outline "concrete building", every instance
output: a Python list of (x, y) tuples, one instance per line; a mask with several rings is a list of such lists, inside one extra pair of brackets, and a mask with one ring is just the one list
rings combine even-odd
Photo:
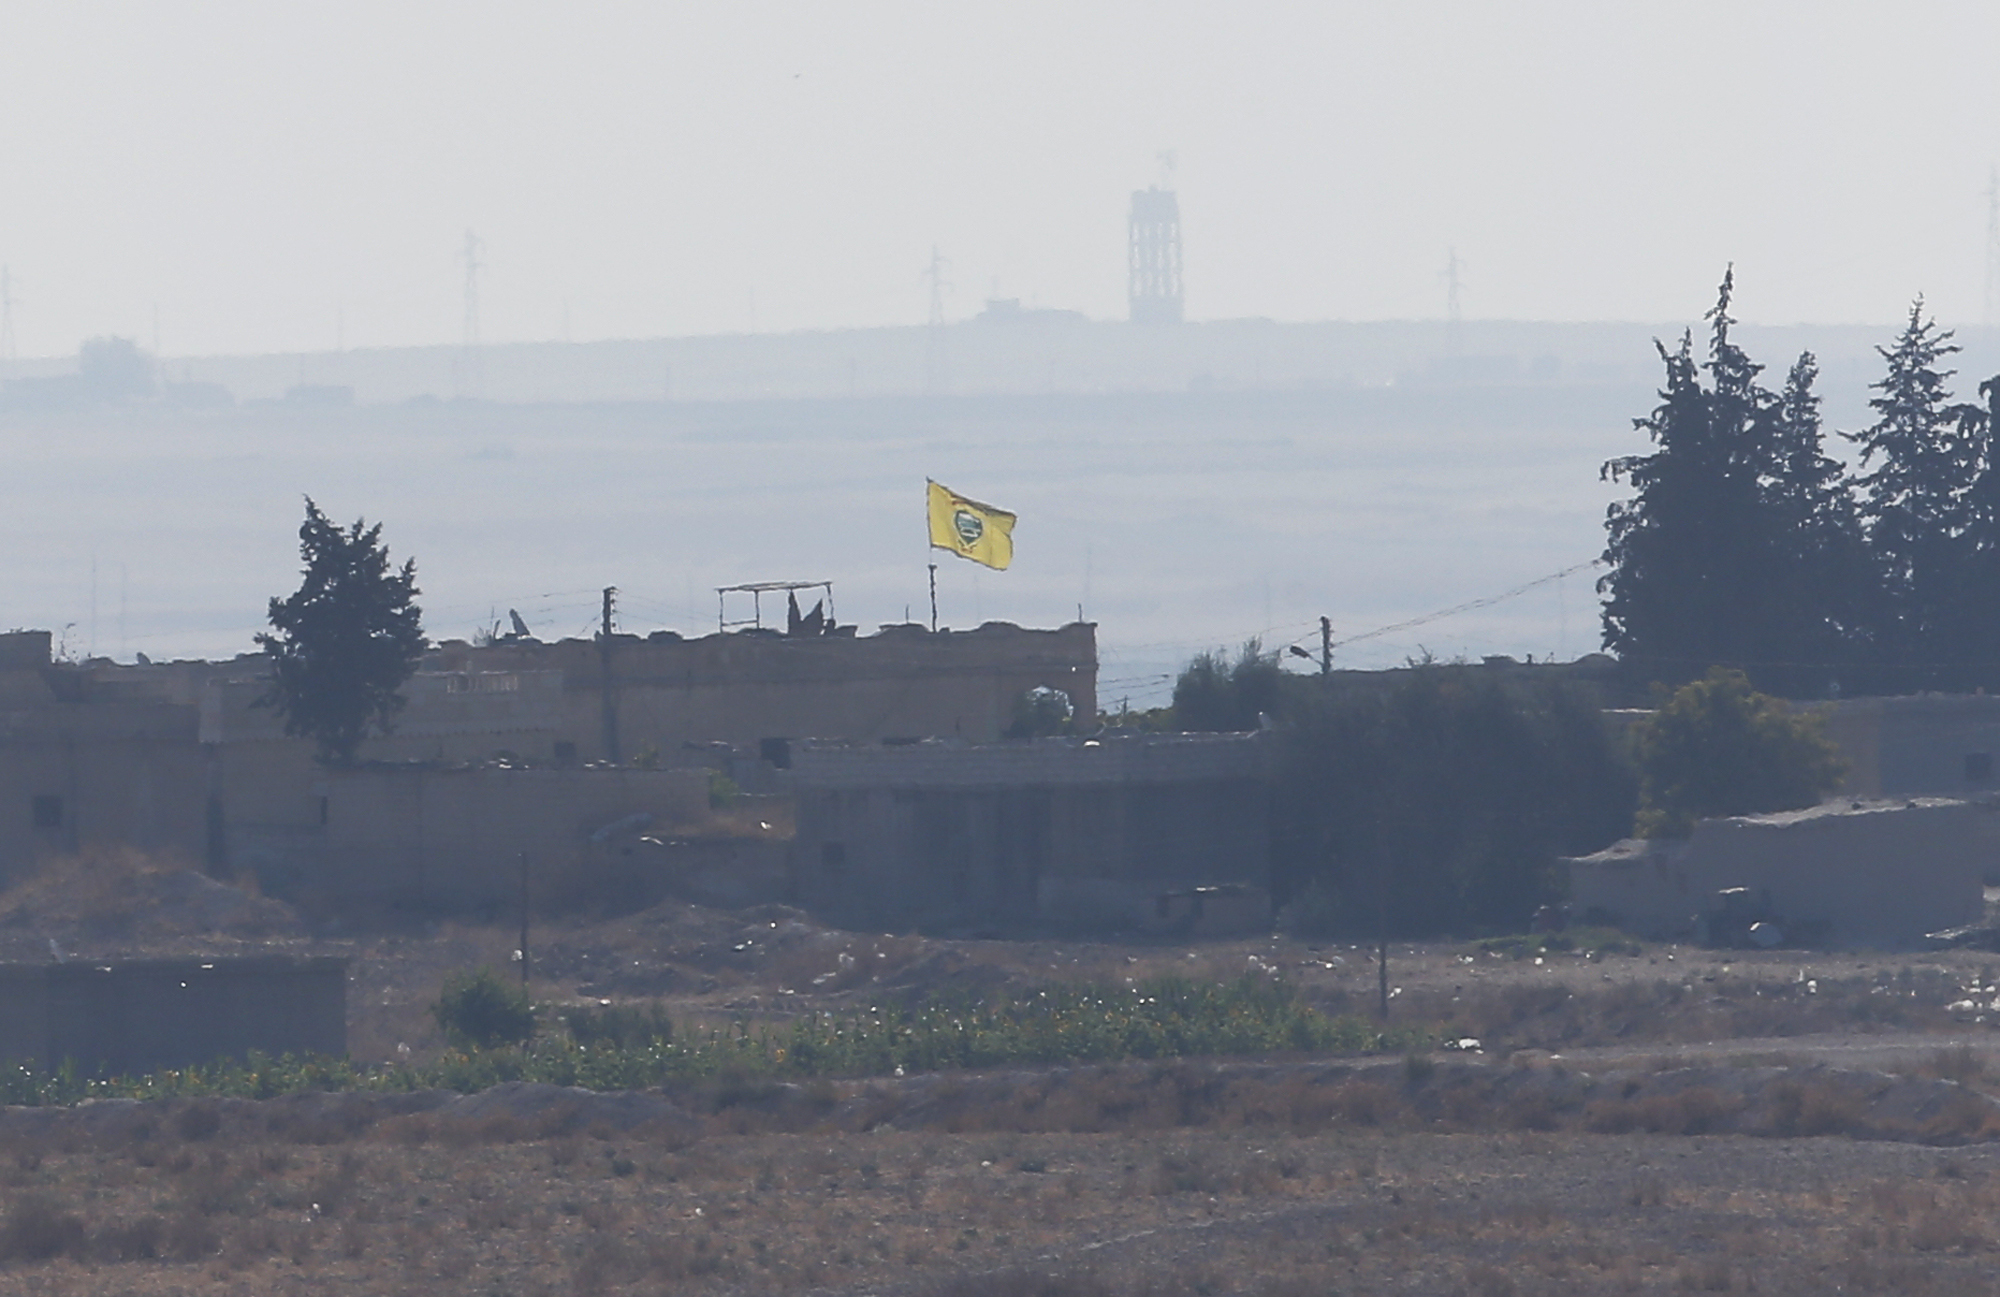
[(773, 630), (750, 630), (686, 640), (670, 632), (555, 643), (503, 642), (480, 648), (452, 641), (440, 646), (425, 670), (474, 678), (496, 674), (559, 672), (559, 695), (550, 712), (538, 701), (534, 714), (570, 757), (625, 759), (649, 745), (664, 754), (710, 740), (753, 745), (770, 738), (834, 737), (876, 741), (893, 738), (948, 737), (988, 743), (1006, 732), (1021, 696), (1038, 687), (1061, 690), (1081, 716), (1097, 715), (1095, 625), (1079, 622), (1053, 630), (1032, 630), (992, 621), (973, 631), (931, 631), (914, 624), (884, 626), (874, 635), (793, 636)]
[(207, 960), (183, 959), (0, 966), (0, 1061), (28, 1065), (43, 1074), (72, 1061), (85, 1076), (135, 1075), (261, 1053), (343, 1055), (346, 1051), (346, 959), (257, 957)]
[(515, 910), (525, 885), (537, 909), (623, 900), (630, 909), (660, 900), (672, 887), (662, 856), (638, 846), (640, 836), (694, 820), (709, 808), (707, 770), (577, 769), (381, 766), (319, 772), (303, 814), (293, 820), (231, 825), (232, 866), (255, 874), (266, 894), (323, 906), (461, 913)]
[(755, 629), (688, 640), (669, 634), (590, 641), (439, 645), (408, 684), (394, 731), (364, 744), (362, 769), (332, 772), (317, 764), (309, 742), (285, 736), (277, 713), (256, 704), (268, 688), (264, 659), (129, 665), (54, 661), (48, 632), (0, 634), (0, 885), (46, 858), (102, 844), (128, 844), (225, 873), (246, 868), (279, 895), (448, 909), (489, 907), (518, 897), (518, 858), (526, 851), (549, 887), (655, 888), (657, 873), (701, 875), (706, 894), (732, 894), (719, 875), (741, 857), (768, 874), (767, 850), (755, 844), (678, 838), (673, 863), (626, 866), (587, 837), (605, 824), (642, 815), (668, 829), (705, 809), (709, 766), (727, 756), (735, 773), (773, 780), (797, 736), (880, 740), (942, 735), (997, 739), (1029, 690), (1059, 688), (1086, 717), (1095, 713), (1095, 628), (1085, 623), (1043, 632), (995, 622), (966, 633), (886, 626), (879, 634), (793, 636)]
[(1858, 698), (1817, 705), (1825, 717), (1826, 735), (1838, 745), (1849, 766), (1840, 794), (1849, 798), (1979, 797), (2000, 789), (1995, 762), (2000, 753), (2000, 696), (1977, 694), (1924, 694), (1903, 696)]
[(0, 884), (52, 855), (73, 854), (99, 844), (127, 844), (199, 863), (208, 838), (207, 770), (196, 738), (195, 709), (155, 689), (112, 690), (96, 688), (87, 669), (52, 660), (49, 632), (19, 631), (0, 635)]
[[(362, 757), (376, 763), (423, 763), (432, 769), (330, 771), (316, 764), (309, 743), (285, 736), (277, 714), (256, 704), (267, 688), (256, 658), (199, 682), (200, 741), (215, 832), (203, 845), (218, 867), (251, 869), (279, 896), (337, 897), (357, 904), (414, 904), (429, 909), (491, 908), (517, 896), (516, 861), (525, 850), (548, 888), (593, 878), (606, 887), (646, 890), (658, 883), (583, 849), (583, 835), (622, 817), (651, 814), (662, 826), (690, 818), (705, 804), (707, 771), (585, 768), (644, 755), (657, 766), (706, 766), (719, 744), (763, 752), (763, 772), (789, 765), (790, 740), (807, 735), (877, 741), (940, 734), (995, 740), (1012, 721), (1019, 700), (1034, 688), (1060, 688), (1083, 716), (1095, 714), (1095, 627), (1081, 623), (1048, 632), (992, 623), (967, 633), (892, 626), (873, 636), (793, 636), (755, 629), (686, 640), (676, 636), (438, 646), (404, 690), (408, 703), (391, 733), (364, 743)], [(721, 849), (705, 846), (676, 854), (708, 857)]]
[(1977, 921), (1983, 913), (1982, 873), (2000, 863), (2000, 807), (1939, 798), (1889, 802), (1834, 801), (1803, 811), (1700, 821), (1688, 840), (1625, 840), (1595, 854), (1568, 861), (1573, 912), (1580, 917), (1597, 916), (1650, 939), (1686, 939), (1694, 933), (1696, 915), (1710, 908), (1719, 890), (1740, 887), (1767, 893), (1782, 927), (1794, 936), (1837, 947), (1913, 948), (1927, 933)]
[(1130, 734), (975, 745), (944, 741), (894, 745), (807, 743), (794, 752), (797, 827), (792, 858), (793, 895), (813, 911), (856, 925), (951, 924), (998, 931), (1032, 926), (1184, 931), (1246, 930), (1269, 924), (1270, 747), (1264, 734), (1212, 735)]

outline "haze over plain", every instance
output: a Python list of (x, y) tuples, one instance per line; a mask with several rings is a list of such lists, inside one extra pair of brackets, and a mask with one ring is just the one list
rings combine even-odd
[[(966, 319), (991, 295), (1113, 319), (1124, 314), (1125, 202), (1173, 157), (1184, 222), (1190, 319), (1425, 319), (1445, 314), (1444, 258), (1457, 249), (1467, 318), (1695, 322), (1725, 262), (1738, 264), (1741, 315), (1757, 323), (1879, 323), (1884, 342), (1917, 292), (1949, 323), (1984, 318), (1988, 171), (2000, 138), (2000, 95), (1984, 63), (2000, 27), (1990, 5), (1429, 6), (1105, 4), (570, 6), (29, 4), (10, 5), (0, 64), (11, 124), (0, 136), (0, 262), (11, 270), (17, 356), (69, 356), (84, 337), (119, 333), (175, 358), (457, 343), (463, 326), (464, 230), (484, 241), (479, 320), (484, 341), (661, 337), (922, 323), (930, 247), (950, 258), (947, 317)], [(465, 623), (522, 595), (616, 583), (635, 535), (662, 553), (663, 607), (726, 580), (805, 574), (774, 516), (854, 536), (847, 572), (901, 564), (855, 603), (861, 621), (892, 619), (921, 595), (921, 558), (887, 555), (907, 482), (931, 473), (1024, 513), (1024, 567), (980, 582), (976, 613), (1035, 623), (1072, 615), (1087, 586), (1109, 646), (1218, 643), (1330, 610), (1352, 631), (1509, 587), (1597, 552), (1597, 459), (1636, 447), (1625, 423), (1647, 400), (1642, 387), (1540, 416), (1325, 412), (1288, 431), (1098, 429), (1078, 445), (993, 427), (886, 419), (864, 455), (837, 456), (811, 420), (770, 426), (786, 458), (687, 449), (648, 466), (646, 434), (618, 434), (595, 460), (557, 428), (464, 428), (415, 448), (382, 420), (332, 450), (225, 421), (171, 434), (102, 421), (38, 445), (25, 427), (0, 433), (47, 472), (4, 488), (29, 567), (0, 592), (20, 623), (89, 625), (88, 568), (98, 566), (94, 644), (219, 653), (244, 644), (267, 595), (289, 587), (298, 492), (388, 523), (392, 546), (423, 561), (431, 597)], [(1560, 608), (1516, 606), (1514, 628), (1469, 623), (1424, 645), (1447, 651), (1582, 651), (1595, 620), (1584, 579), (1570, 580)], [(505, 451), (516, 469), (441, 471), (445, 458)], [(1830, 413), (1857, 412), (1864, 392), (1828, 390)], [(109, 634), (117, 571), (129, 635)], [(542, 516), (537, 545), (504, 527)]]

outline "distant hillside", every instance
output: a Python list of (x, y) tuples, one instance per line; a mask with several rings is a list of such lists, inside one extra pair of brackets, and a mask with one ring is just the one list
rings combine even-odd
[[(567, 343), (496, 343), (471, 354), (450, 346), (231, 357), (166, 358), (160, 376), (178, 384), (218, 384), (239, 401), (281, 399), (296, 388), (305, 399), (379, 403), (464, 396), (504, 402), (693, 401), (948, 395), (1019, 395), (1345, 388), (1393, 385), (1553, 386), (1652, 383), (1660, 373), (1651, 342), (1676, 340), (1684, 324), (1466, 321), (1455, 329), (1441, 321), (1285, 323), (1251, 319), (1153, 327), (1088, 320), (1068, 312), (1020, 311), (951, 324), (935, 338), (922, 327)], [(1803, 347), (1818, 353), (1831, 412), (1860, 407), (1879, 364), (1873, 348), (1893, 337), (1895, 325), (1741, 327), (1739, 335), (1754, 356), (1780, 372)], [(2000, 369), (2000, 328), (1962, 328), (1962, 372), (1978, 378)], [(74, 370), (72, 360), (14, 361), (6, 377), (48, 376)]]

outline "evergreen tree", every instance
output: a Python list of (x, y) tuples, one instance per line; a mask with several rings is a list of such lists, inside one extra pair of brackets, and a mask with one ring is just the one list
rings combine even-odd
[(1862, 465), (1875, 467), (1858, 482), (1864, 494), (1859, 512), (1881, 577), (1883, 601), (1878, 638), (1890, 687), (1906, 689), (1950, 683), (1957, 673), (1952, 664), (1963, 657), (1953, 623), (1960, 618), (1953, 605), (1962, 593), (1961, 564), (1972, 528), (1972, 490), (1981, 467), (1985, 412), (1952, 403), (1946, 384), (1954, 371), (1939, 368), (1946, 357), (1957, 352), (1952, 333), (1923, 318), (1923, 301), (1918, 298), (1893, 349), (1876, 348), (1887, 364), (1886, 377), (1870, 386), (1879, 394), (1869, 402), (1878, 419), (1868, 430), (1850, 436), (1861, 448)]
[(1845, 468), (1825, 454), (1815, 356), (1805, 351), (1793, 365), (1776, 400), (1765, 409), (1771, 460), (1763, 494), (1777, 557), (1766, 607), (1771, 626), (1771, 661), (1758, 673), (1767, 686), (1788, 697), (1825, 696), (1856, 685), (1855, 667), (1866, 657), (1875, 604), (1873, 572)]
[[(1759, 368), (1729, 339), (1733, 270), (1720, 285), (1706, 366), (1696, 363), (1688, 334), (1675, 352), (1655, 343), (1667, 371), (1659, 405), (1650, 416), (1633, 422), (1655, 445), (1653, 454), (1612, 459), (1603, 467), (1604, 478), (1631, 483), (1635, 497), (1609, 507), (1604, 560), (1612, 571), (1602, 579), (1604, 646), (1648, 678), (1675, 682), (1696, 677), (1716, 663), (1741, 664), (1769, 660), (1773, 647), (1766, 600), (1773, 538), (1761, 485), (1776, 472), (1769, 413), (1776, 399), (1756, 382)], [(1700, 382), (1703, 367), (1712, 377), (1709, 389)]]
[(359, 519), (347, 530), (330, 522), (309, 497), (298, 538), (305, 566), (301, 588), (287, 599), (271, 598), (268, 617), (274, 632), (256, 636), (272, 667), (272, 687), (259, 704), (275, 707), (283, 716), (286, 734), (314, 739), (323, 762), (349, 764), (371, 727), (386, 727), (405, 702), (398, 691), (413, 673), (425, 647), (416, 595), (414, 560), (392, 569), (379, 524), (371, 527)]
[(2000, 462), (1996, 462), (1994, 436), (2000, 429), (2000, 375), (1981, 382), (1978, 391), (1987, 404), (1984, 410), (1961, 415), (1961, 433), (1975, 442), (1975, 473), (1964, 502), (1965, 531), (1961, 538), (1956, 569), (1959, 583), (1952, 602), (1952, 636), (1963, 666), (1960, 687), (2000, 685)]

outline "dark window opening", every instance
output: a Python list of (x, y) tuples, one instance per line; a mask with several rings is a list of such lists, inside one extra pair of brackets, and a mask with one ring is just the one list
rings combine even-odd
[(759, 739), (759, 755), (761, 760), (780, 770), (790, 769), (792, 764), (789, 740), (783, 737), (768, 737)]
[(1967, 753), (1964, 758), (1964, 775), (1966, 782), (1974, 784), (1984, 784), (1992, 782), (1993, 770), (1993, 758), (1990, 752)]
[(32, 798), (32, 817), (34, 827), (40, 829), (51, 829), (63, 827), (63, 797), (55, 795), (37, 795)]

